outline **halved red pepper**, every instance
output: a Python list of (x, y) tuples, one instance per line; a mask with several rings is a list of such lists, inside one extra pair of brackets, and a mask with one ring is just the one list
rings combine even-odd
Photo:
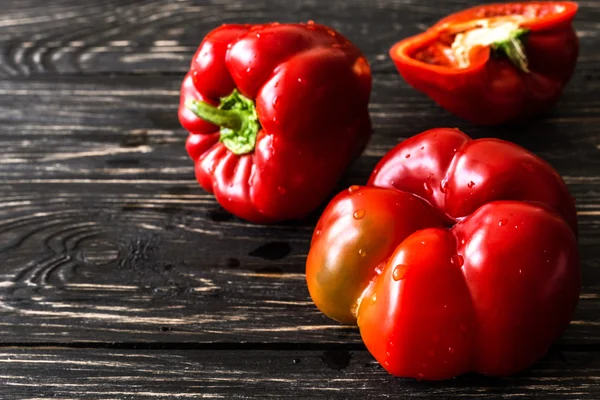
[(580, 278), (575, 203), (562, 179), (549, 164), (519, 146), (497, 139), (473, 140), (459, 130), (442, 128), (428, 131), (405, 140), (386, 155), (373, 172), (367, 186), (352, 186), (331, 201), (316, 226), (306, 264), (306, 277), (310, 294), (317, 307), (328, 316), (343, 323), (358, 324), (363, 341), (376, 359), (392, 374), (420, 379), (445, 379), (470, 371), (499, 376), (516, 373), (539, 359), (568, 326), (579, 296)]
[(403, 78), (413, 87), (426, 94), (445, 109), (464, 119), (477, 124), (492, 125), (536, 114), (548, 108), (557, 101), (573, 72), (578, 54), (578, 39), (571, 24), (577, 10), (577, 4), (572, 2), (523, 2), (482, 5), (453, 14), (441, 20), (423, 33), (398, 42), (390, 51), (390, 55)]
[(264, 223), (303, 217), (319, 205), (331, 191), (349, 163), (362, 152), (371, 135), (371, 126), (368, 109), (371, 86), (371, 73), (368, 63), (361, 51), (339, 33), (325, 26), (310, 22), (305, 24), (224, 25), (209, 33), (200, 45), (182, 85), (179, 113), (180, 123), (190, 132), (186, 150), (195, 163), (196, 177), (202, 187), (215, 195), (220, 204), (231, 213), (253, 222)]

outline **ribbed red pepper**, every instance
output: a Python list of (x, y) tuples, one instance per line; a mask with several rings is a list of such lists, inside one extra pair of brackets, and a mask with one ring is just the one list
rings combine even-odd
[(196, 177), (202, 187), (215, 195), (219, 203), (231, 213), (253, 222), (266, 223), (303, 217), (318, 206), (331, 191), (350, 162), (362, 152), (371, 135), (371, 126), (367, 107), (371, 88), (371, 72), (365, 57), (356, 47), (339, 33), (325, 26), (311, 23), (304, 24), (224, 25), (212, 31), (205, 37), (192, 61), (191, 67), (182, 84), (179, 117), (181, 124), (190, 132), (186, 150), (195, 163)]
[(472, 140), (459, 130), (442, 128), (424, 132), (401, 143), (383, 158), (374, 171), (367, 186), (354, 186), (338, 195), (326, 208), (316, 227), (307, 260), (307, 282), (311, 297), (322, 312), (343, 323), (358, 324), (362, 338), (371, 353), (391, 374), (422, 379), (445, 379), (470, 371), (499, 376), (516, 373), (538, 360), (567, 327), (577, 302), (580, 288), (580, 276), (575, 205), (564, 182), (551, 166), (533, 154), (511, 143), (495, 139)]

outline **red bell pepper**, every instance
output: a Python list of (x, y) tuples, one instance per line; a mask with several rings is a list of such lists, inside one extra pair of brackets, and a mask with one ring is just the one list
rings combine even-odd
[(367, 108), (371, 89), (371, 72), (366, 58), (353, 44), (337, 32), (325, 26), (310, 22), (306, 24), (224, 25), (210, 32), (200, 45), (182, 84), (179, 117), (181, 124), (190, 132), (187, 142), (187, 152), (194, 162), (197, 180), (206, 191), (214, 193), (219, 203), (229, 212), (250, 221), (264, 223), (303, 217), (319, 205), (331, 191), (349, 163), (362, 152), (371, 135), (371, 125)]
[(445, 379), (470, 371), (497, 376), (514, 374), (538, 360), (567, 327), (578, 299), (580, 282), (575, 203), (562, 179), (549, 164), (517, 145), (496, 139), (472, 140), (459, 130), (442, 128), (424, 132), (401, 143), (383, 158), (374, 171), (367, 186), (353, 186), (336, 196), (325, 210), (314, 231), (306, 267), (308, 289), (317, 307), (328, 316), (343, 323), (358, 324), (364, 342), (376, 359), (392, 374), (421, 379)]
[(548, 108), (556, 102), (573, 72), (578, 54), (578, 39), (571, 24), (577, 10), (577, 4), (570, 2), (525, 2), (483, 5), (449, 15), (421, 34), (402, 40), (392, 47), (390, 54), (400, 74), (411, 86), (423, 92), (448, 111), (475, 124), (492, 125), (536, 114)]

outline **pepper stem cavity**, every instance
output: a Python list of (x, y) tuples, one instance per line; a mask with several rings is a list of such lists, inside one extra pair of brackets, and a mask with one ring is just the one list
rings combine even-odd
[(504, 55), (518, 68), (524, 72), (529, 73), (528, 62), (524, 46), (524, 42), (529, 31), (528, 29), (519, 28), (519, 29), (512, 31), (506, 39), (492, 43), (491, 47), (495, 55), (499, 56)]
[(255, 103), (250, 99), (244, 96), (235, 88), (234, 91), (229, 95), (220, 99), (220, 105), (216, 107), (206, 102), (197, 100), (188, 100), (185, 105), (189, 109), (198, 117), (208, 122), (212, 123), (221, 127), (220, 132), (220, 141), (231, 151), (237, 155), (241, 155), (251, 153), (255, 147), (257, 134), (261, 128), (256, 111)]
[(490, 46), (493, 56), (507, 57), (516, 67), (525, 72), (529, 72), (527, 58), (524, 46), (524, 42), (529, 31), (519, 26), (522, 21), (522, 17), (516, 16), (503, 17), (477, 20), (464, 23), (446, 29), (447, 32), (456, 34), (451, 45), (451, 49), (457, 64), (458, 68), (467, 68), (470, 64), (470, 55), (471, 49), (477, 46)]

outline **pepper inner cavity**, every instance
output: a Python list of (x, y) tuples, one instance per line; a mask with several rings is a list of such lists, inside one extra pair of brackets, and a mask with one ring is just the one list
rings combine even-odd
[(455, 63), (458, 68), (466, 68), (470, 66), (470, 53), (473, 48), (477, 46), (482, 46), (486, 47), (494, 44), (514, 40), (514, 33), (518, 31), (525, 18), (521, 16), (510, 16), (505, 17), (485, 19), (474, 21), (470, 25), (475, 27), (469, 29), (456, 31), (456, 27), (451, 28), (455, 34), (454, 39), (450, 47)]
[(516, 40), (519, 33), (523, 31), (520, 27), (527, 19), (520, 15), (511, 15), (507, 16), (495, 17), (478, 19), (456, 24), (450, 24), (440, 29), (438, 39), (426, 47), (416, 51), (413, 58), (427, 64), (461, 69), (468, 68), (471, 64), (473, 57), (472, 50), (477, 47), (487, 47)]

